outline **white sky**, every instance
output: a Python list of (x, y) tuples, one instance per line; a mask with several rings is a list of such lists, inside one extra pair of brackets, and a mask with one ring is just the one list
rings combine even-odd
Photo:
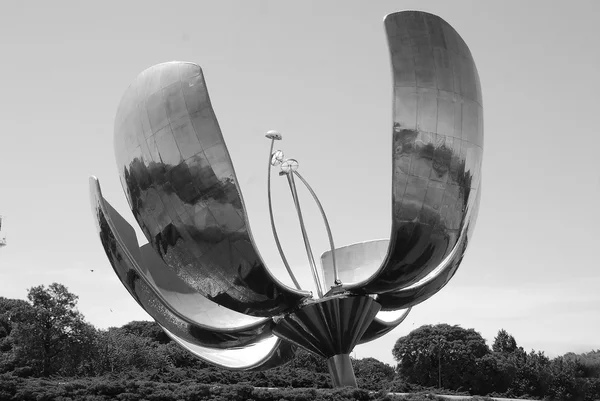
[[(485, 121), (483, 192), (477, 227), (461, 268), (445, 289), (413, 310), (403, 325), (382, 339), (355, 349), (358, 357), (372, 356), (391, 364), (391, 348), (398, 337), (423, 324), (448, 323), (476, 329), (490, 342), (501, 327), (513, 334), (521, 346), (545, 351), (551, 356), (600, 348), (600, 275), (598, 271), (600, 180), (598, 109), (600, 50), (600, 2), (590, 1), (272, 1), (217, 1), (175, 2), (121, 1), (85, 2), (71, 1), (5, 2), (0, 17), (0, 119), (0, 209), (9, 246), (0, 249), (0, 296), (23, 299), (31, 286), (61, 282), (80, 297), (79, 308), (96, 327), (119, 326), (131, 320), (148, 318), (123, 287), (111, 269), (95, 231), (88, 196), (88, 175), (99, 176), (105, 197), (133, 224), (118, 178), (112, 144), (113, 120), (120, 97), (135, 76), (150, 65), (171, 60), (193, 61), (203, 66), (214, 107), (242, 187), (254, 235), (267, 265), (286, 280), (270, 231), (266, 199), (266, 159), (270, 142), (263, 137), (268, 129), (278, 129), (285, 138), (279, 145), (286, 155), (300, 160), (300, 171), (316, 191), (327, 212), (338, 246), (389, 236), (391, 204), (391, 75), (382, 18), (393, 11), (417, 9), (437, 14), (451, 24), (468, 43), (478, 67), (483, 88)], [(275, 210), (284, 248), (303, 285), (310, 286), (310, 277), (297, 222), (286, 182), (275, 175)], [(308, 196), (301, 194), (316, 255), (327, 249), (327, 238), (317, 210)]]

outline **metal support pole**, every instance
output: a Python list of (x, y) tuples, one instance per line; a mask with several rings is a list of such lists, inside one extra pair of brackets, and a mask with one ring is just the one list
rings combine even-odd
[(348, 386), (353, 387), (357, 387), (356, 379), (349, 354), (339, 354), (327, 359), (327, 362), (331, 378), (333, 387), (344, 387)]
[(307, 255), (314, 281), (316, 285), (319, 298), (323, 297), (323, 287), (320, 280), (317, 270), (314, 258), (304, 223), (300, 206), (295, 184), (293, 172), (290, 172), (286, 174), (291, 191), (293, 199), (297, 212)]

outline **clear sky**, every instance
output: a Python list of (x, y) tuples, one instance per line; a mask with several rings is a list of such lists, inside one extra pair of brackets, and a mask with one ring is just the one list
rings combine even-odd
[[(547, 1), (225, 1), (202, 1), (4, 2), (0, 19), (0, 118), (0, 209), (9, 246), (0, 249), (0, 296), (23, 299), (31, 286), (61, 282), (79, 296), (79, 309), (96, 327), (118, 326), (135, 319), (149, 319), (114, 275), (95, 231), (88, 195), (88, 175), (98, 175), (105, 196), (131, 223), (135, 224), (120, 186), (113, 151), (113, 120), (122, 93), (139, 72), (154, 64), (173, 60), (194, 61), (203, 67), (212, 101), (241, 184), (254, 236), (267, 265), (287, 282), (269, 229), (266, 196), (267, 130), (278, 129), (285, 139), (278, 143), (287, 156), (299, 159), (302, 174), (314, 188), (328, 214), (337, 246), (389, 236), (391, 205), (391, 74), (382, 18), (390, 12), (416, 9), (438, 14), (458, 31), (472, 51), (482, 81), (485, 121), (483, 192), (477, 226), (461, 268), (444, 290), (415, 308), (403, 325), (380, 340), (357, 348), (356, 355), (392, 362), (391, 349), (396, 339), (421, 325), (444, 322), (478, 330), (489, 341), (504, 327), (526, 349), (544, 350), (549, 356), (600, 348), (600, 278), (598, 256), (600, 241), (599, 78), (600, 1)], [(286, 180), (274, 176), (276, 217), (284, 248), (303, 285), (309, 286), (310, 276)], [(327, 249), (327, 238), (318, 213), (306, 193), (302, 193), (309, 232), (317, 255)]]

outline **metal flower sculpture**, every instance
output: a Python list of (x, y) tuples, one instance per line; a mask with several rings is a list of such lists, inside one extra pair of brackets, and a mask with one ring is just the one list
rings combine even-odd
[[(97, 178), (91, 177), (91, 197), (101, 241), (113, 268), (131, 295), (178, 344), (204, 360), (230, 369), (263, 370), (289, 362), (298, 346), (327, 359), (334, 386), (356, 385), (349, 355), (356, 344), (373, 340), (392, 330), (406, 317), (411, 307), (431, 297), (452, 278), (462, 259), (475, 224), (479, 202), (483, 133), (482, 97), (478, 73), (467, 45), (450, 25), (435, 15), (411, 11), (388, 15), (384, 21), (391, 54), (394, 88), (394, 119), (392, 127), (392, 228), (390, 239), (359, 243), (336, 249), (323, 208), (311, 187), (298, 171), (298, 162), (273, 149), (274, 142), (282, 136), (270, 131), (271, 149), (269, 156), (268, 192), (272, 229), (280, 254), (296, 288), (287, 287), (273, 276), (263, 262), (252, 238), (242, 196), (225, 143), (210, 101), (201, 68), (193, 63), (173, 62), (157, 65), (142, 72), (124, 94), (118, 109), (115, 125), (115, 151), (122, 184), (130, 207), (149, 243), (139, 247), (133, 228), (103, 199)], [(281, 248), (272, 215), (270, 190), (272, 166), (280, 166), (280, 175), (287, 177), (297, 212), (317, 294), (301, 290)], [(296, 178), (307, 187), (322, 212), (332, 248), (321, 256), (321, 269), (317, 268), (305, 228), (296, 189)]]

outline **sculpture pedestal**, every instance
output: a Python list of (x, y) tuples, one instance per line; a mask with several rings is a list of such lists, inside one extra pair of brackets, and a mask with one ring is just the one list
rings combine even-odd
[(345, 386), (357, 387), (357, 384), (351, 361), (349, 354), (339, 354), (327, 359), (327, 362), (331, 378), (333, 387), (347, 387)]
[(295, 311), (286, 315), (278, 321), (273, 329), (273, 333), (278, 337), (299, 346), (316, 355), (326, 359), (327, 361), (332, 380), (333, 387), (357, 386), (349, 354), (373, 321), (382, 306), (371, 297), (362, 295), (358, 296), (341, 294), (311, 302)]

